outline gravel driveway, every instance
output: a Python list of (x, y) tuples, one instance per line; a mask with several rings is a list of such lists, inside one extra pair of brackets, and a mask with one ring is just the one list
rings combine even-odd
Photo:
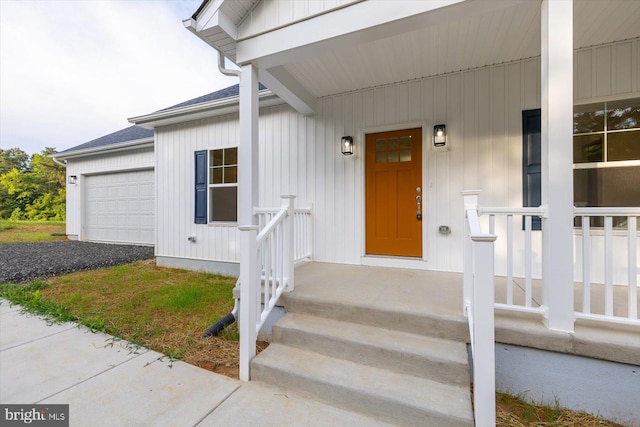
[(84, 270), (89, 270), (118, 265), (140, 260), (154, 258), (154, 248), (145, 246), (120, 245), (73, 241), (54, 241), (52, 242), (26, 243), (14, 243), (0, 244), (0, 283), (8, 282), (17, 283), (24, 282), (37, 277), (42, 278)]

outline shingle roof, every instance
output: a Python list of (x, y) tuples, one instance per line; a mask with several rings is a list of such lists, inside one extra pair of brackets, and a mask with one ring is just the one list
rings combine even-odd
[(110, 134), (101, 137), (68, 149), (56, 154), (61, 154), (111, 145), (131, 141), (147, 138), (150, 138), (154, 136), (154, 131), (135, 125), (119, 130)]
[[(220, 90), (186, 101), (160, 110), (155, 112), (168, 111), (174, 109), (221, 99), (229, 98), (239, 95), (239, 84), (237, 84)], [(267, 88), (261, 84), (259, 84), (259, 91), (264, 90)]]
[[(94, 148), (146, 138), (154, 137), (154, 131), (146, 129), (136, 125), (126, 128), (63, 151), (56, 154), (66, 154), (77, 151)], [(239, 85), (238, 84), (171, 106), (155, 112), (164, 112), (179, 108), (232, 97), (239, 95)], [(259, 90), (263, 90), (267, 88), (260, 83)]]

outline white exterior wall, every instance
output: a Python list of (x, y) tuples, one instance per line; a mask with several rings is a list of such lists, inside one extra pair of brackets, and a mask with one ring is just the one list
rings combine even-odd
[[(462, 271), (463, 208), (461, 190), (481, 189), (480, 201), (483, 206), (522, 206), (522, 110), (540, 108), (540, 59), (534, 58), (519, 61), (326, 97), (317, 100), (317, 114), (310, 118), (303, 117), (285, 105), (263, 109), (260, 113), (260, 206), (280, 206), (279, 194), (295, 194), (298, 206), (313, 203), (314, 259), (318, 261), (361, 264), (364, 252), (364, 134), (389, 129), (424, 126), (424, 190), (425, 268), (448, 271)], [(193, 224), (193, 151), (236, 145), (238, 140), (237, 114), (157, 129), (158, 255), (238, 262), (236, 228)], [(621, 97), (640, 97), (639, 63), (640, 41), (635, 40), (612, 45), (583, 49), (576, 54), (576, 63), (592, 57), (590, 73), (581, 69), (576, 79), (576, 101), (584, 102)], [(432, 127), (439, 122), (447, 125), (449, 150), (435, 150), (431, 143)], [(341, 156), (339, 144), (343, 135), (354, 136), (355, 156)], [(505, 260), (504, 238), (497, 241), (497, 261)], [(516, 272), (523, 271), (523, 257), (518, 251), (514, 256)], [(600, 70), (607, 68), (612, 82), (605, 86)], [(449, 235), (438, 234), (437, 227), (446, 224), (452, 229)], [(597, 98), (584, 92), (595, 85), (599, 89)], [(597, 83), (584, 83), (588, 76), (597, 76)], [(516, 235), (515, 248), (524, 240), (523, 235)], [(539, 232), (534, 232), (534, 244), (539, 246)], [(195, 245), (186, 240), (192, 235), (198, 237)], [(503, 234), (504, 227), (497, 222), (497, 232)], [(603, 49), (617, 54), (603, 55)], [(533, 271), (539, 275), (539, 264)], [(611, 89), (605, 93), (600, 86)], [(540, 259), (539, 247), (535, 255)]]
[(71, 239), (76, 239), (81, 235), (82, 219), (82, 199), (84, 190), (85, 176), (111, 172), (150, 169), (154, 168), (154, 151), (152, 147), (136, 149), (117, 152), (109, 154), (101, 154), (77, 158), (68, 160), (66, 170), (67, 178), (72, 175), (77, 176), (77, 184), (67, 184), (66, 203), (66, 233)]
[(313, 0), (278, 1), (272, 0), (262, 0), (256, 6), (248, 15), (241, 24), (239, 30), (239, 38), (247, 38), (263, 32), (320, 14), (358, 2), (360, 0), (325, 0), (321, 1)]
[[(238, 232), (236, 226), (232, 225), (219, 226), (211, 224), (194, 224), (194, 188), (195, 166), (194, 155), (195, 151), (238, 146), (239, 134), (237, 114), (233, 114), (174, 125), (156, 129), (156, 195), (157, 211), (156, 256), (232, 262), (238, 262)], [(187, 239), (192, 236), (196, 237), (196, 241), (192, 242)]]

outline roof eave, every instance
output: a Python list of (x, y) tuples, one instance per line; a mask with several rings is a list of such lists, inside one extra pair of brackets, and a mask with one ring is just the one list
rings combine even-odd
[(80, 150), (61, 153), (56, 153), (51, 156), (52, 158), (60, 160), (66, 160), (75, 158), (107, 153), (150, 147), (153, 147), (154, 143), (154, 137), (148, 137), (135, 140), (128, 141)]
[[(157, 112), (146, 115), (133, 117), (127, 120), (131, 123), (149, 129), (153, 129), (159, 126), (163, 126), (211, 117), (224, 115), (237, 112), (239, 108), (239, 96), (236, 95), (231, 97), (183, 107), (170, 110)], [(259, 101), (261, 107), (276, 105), (285, 103), (280, 98), (271, 91), (267, 89), (259, 92)]]

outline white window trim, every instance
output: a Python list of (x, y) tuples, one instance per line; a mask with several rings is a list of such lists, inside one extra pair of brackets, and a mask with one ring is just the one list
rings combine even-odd
[[(238, 146), (227, 146), (223, 147), (207, 148), (207, 220), (207, 224), (211, 226), (222, 227), (237, 227), (239, 221), (217, 221), (211, 218), (212, 213), (211, 210), (211, 188), (230, 187), (238, 187), (238, 182), (232, 183), (227, 183), (211, 184), (211, 172), (214, 168), (211, 164), (211, 154), (213, 151), (222, 150), (233, 148), (238, 148)], [(237, 207), (239, 204), (239, 192), (236, 192), (236, 199)], [(236, 208), (236, 218), (239, 216)], [(238, 169), (238, 163), (234, 164)]]

